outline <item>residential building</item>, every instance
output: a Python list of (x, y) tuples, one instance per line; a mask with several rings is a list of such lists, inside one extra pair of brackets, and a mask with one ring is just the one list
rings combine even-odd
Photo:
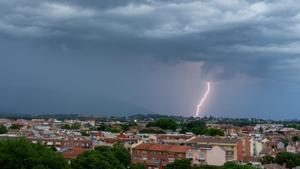
[(250, 156), (253, 157), (258, 157), (260, 153), (263, 149), (263, 142), (262, 144), (261, 140), (258, 140), (254, 138), (253, 137), (250, 141)]
[(191, 147), (187, 146), (171, 145), (156, 144), (152, 144), (142, 143), (132, 148), (132, 155), (131, 153), (133, 163), (145, 163), (147, 167), (147, 169), (163, 169), (167, 164), (172, 163), (177, 159), (186, 159), (187, 154), (188, 150), (191, 150)]
[(202, 136), (189, 140), (187, 143), (187, 145), (198, 147), (197, 146), (209, 145), (212, 146), (218, 146), (224, 149), (226, 153), (226, 161), (231, 161), (248, 162), (250, 158), (250, 142), (247, 138), (243, 139), (230, 138), (224, 137), (207, 137)]

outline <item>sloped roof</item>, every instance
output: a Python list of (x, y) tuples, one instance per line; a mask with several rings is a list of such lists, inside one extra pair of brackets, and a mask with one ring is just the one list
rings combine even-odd
[(171, 145), (157, 144), (148, 144), (144, 143), (139, 145), (134, 148), (136, 150), (140, 150), (155, 151), (172, 152), (178, 152), (183, 153), (192, 148), (188, 146)]
[(63, 155), (65, 159), (74, 159), (76, 158), (81, 154), (87, 151), (89, 151), (89, 149), (79, 148), (73, 148), (68, 150), (64, 152), (63, 151)]
[(240, 139), (229, 138), (225, 138), (209, 137), (197, 137), (193, 139), (188, 141), (188, 143), (200, 143), (198, 142), (204, 143), (202, 142), (209, 143), (217, 143), (234, 144), (238, 142), (239, 140)]

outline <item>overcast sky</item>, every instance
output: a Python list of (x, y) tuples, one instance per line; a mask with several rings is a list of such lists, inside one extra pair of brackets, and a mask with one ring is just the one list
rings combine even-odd
[(82, 0), (0, 0), (0, 112), (65, 113), (91, 113), (99, 115), (123, 115), (148, 112), (189, 116), (195, 114), (196, 106), (206, 90), (206, 82), (211, 81), (211, 93), (201, 109), (201, 116), (249, 117), (270, 118), (300, 118), (300, 0), (268, 0), (264, 1), (248, 0), (93, 0)]

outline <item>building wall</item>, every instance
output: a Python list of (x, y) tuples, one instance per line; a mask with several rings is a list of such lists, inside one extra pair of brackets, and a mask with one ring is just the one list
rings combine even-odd
[(207, 149), (193, 149), (188, 151), (187, 151), (186, 155), (186, 159), (191, 159), (192, 161), (192, 165), (197, 165), (206, 164), (207, 158), (206, 159), (207, 153)]
[[(238, 159), (238, 152), (237, 145), (239, 144), (235, 143), (209, 143), (209, 145), (214, 146), (218, 146), (222, 148), (226, 151), (226, 161), (237, 161)], [(198, 144), (208, 144), (205, 142), (198, 142)], [(241, 151), (241, 148), (240, 149)]]
[(81, 148), (91, 148), (92, 146), (92, 142), (89, 140), (78, 140), (70, 139), (66, 140), (60, 139), (38, 139), (29, 138), (29, 139), (32, 143), (36, 143), (40, 142), (42, 144), (46, 146), (65, 147), (75, 148), (73, 147)]
[(224, 165), (224, 164), (226, 161), (226, 154), (225, 150), (218, 146), (214, 146), (212, 149), (207, 151), (206, 161), (208, 165), (213, 165), (220, 166)]
[(245, 162), (249, 162), (250, 160), (251, 155), (250, 154), (250, 147), (251, 149), (250, 143), (250, 139), (248, 138), (244, 138), (246, 139), (242, 139), (243, 143), (243, 156), (242, 161)]
[(235, 160), (239, 161), (242, 161), (243, 157), (243, 142), (241, 139), (239, 142), (238, 140), (237, 147), (237, 159)]
[(158, 167), (159, 169), (164, 168), (167, 164), (172, 163), (177, 159), (186, 159), (186, 153), (167, 152), (153, 151), (148, 151), (132, 149), (132, 162), (135, 163), (146, 163), (148, 169), (150, 167), (154, 168)]
[(259, 155), (263, 148), (263, 143), (260, 143), (262, 142), (255, 140), (253, 137), (250, 142), (250, 156), (257, 157), (259, 157)]

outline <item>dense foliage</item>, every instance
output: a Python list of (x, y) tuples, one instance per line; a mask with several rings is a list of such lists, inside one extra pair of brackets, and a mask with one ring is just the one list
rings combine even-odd
[(292, 128), (299, 130), (300, 130), (300, 124), (290, 124), (288, 125), (287, 126), (287, 127)]
[(131, 121), (127, 123), (121, 125), (123, 131), (128, 131), (130, 127), (135, 126), (137, 126), (137, 123), (133, 121)]
[(136, 164), (131, 164), (129, 168), (130, 169), (146, 169), (146, 165), (142, 163), (138, 163)]
[(281, 152), (283, 153), (278, 153), (275, 159), (275, 162), (281, 165), (285, 164), (287, 168), (292, 168), (298, 166), (300, 166), (300, 154), (295, 154), (287, 152)]
[(125, 169), (129, 167), (131, 158), (130, 157), (130, 153), (125, 149), (121, 143), (116, 143), (113, 148), (99, 148), (92, 151), (81, 154), (78, 158), (73, 161), (71, 165), (73, 169)]
[(12, 124), (9, 128), (13, 130), (18, 130), (24, 126), (17, 124)]
[(166, 118), (162, 118), (162, 119), (155, 120), (154, 122), (150, 122), (145, 126), (148, 127), (159, 127), (163, 129), (170, 129), (174, 131), (177, 129), (177, 124), (174, 120)]
[(235, 163), (231, 162), (225, 163), (224, 166), (211, 166), (207, 165), (194, 167), (191, 166), (191, 161), (189, 160), (175, 160), (175, 162), (170, 164), (166, 166), (166, 169), (257, 169), (256, 167), (249, 165), (239, 165)]
[(7, 128), (3, 125), (0, 125), (0, 134), (4, 134), (8, 132)]
[[(123, 127), (122, 126), (116, 127), (115, 126), (113, 127), (110, 125), (100, 124), (97, 128), (98, 131), (106, 131), (114, 133), (118, 133), (121, 132)], [(126, 130), (128, 129), (124, 130), (124, 131), (128, 131)], [(126, 128), (125, 125), (124, 128)]]
[(80, 123), (75, 123), (71, 125), (67, 124), (66, 124), (61, 128), (68, 129), (72, 129), (77, 130), (75, 129), (80, 129), (81, 126)]
[(182, 126), (181, 133), (190, 132), (192, 132), (197, 135), (217, 136), (223, 136), (224, 134), (225, 133), (221, 130), (213, 128), (207, 128), (205, 122), (204, 122), (200, 120), (194, 120), (196, 121), (192, 121), (182, 124)]
[(275, 158), (269, 155), (262, 157), (261, 162), (263, 164), (267, 164), (274, 163), (275, 162)]
[(0, 163), (1, 169), (66, 169), (70, 167), (64, 159), (62, 155), (57, 153), (51, 149), (46, 148), (42, 145), (38, 144), (34, 144), (24, 139), (17, 140), (0, 140)]
[(285, 164), (287, 168), (292, 168), (298, 166), (300, 166), (300, 154), (296, 154), (287, 152), (280, 152), (282, 153), (278, 153), (275, 158), (271, 156), (267, 156), (263, 157), (261, 161), (263, 165), (264, 164), (276, 163), (282, 165), (284, 165)]
[(293, 136), (292, 139), (294, 142), (299, 141), (300, 141), (300, 137), (298, 136)]
[(169, 164), (164, 168), (167, 169), (192, 169), (191, 162), (190, 160), (175, 160), (174, 163)]
[(89, 131), (80, 131), (81, 135), (84, 136), (90, 136)]

